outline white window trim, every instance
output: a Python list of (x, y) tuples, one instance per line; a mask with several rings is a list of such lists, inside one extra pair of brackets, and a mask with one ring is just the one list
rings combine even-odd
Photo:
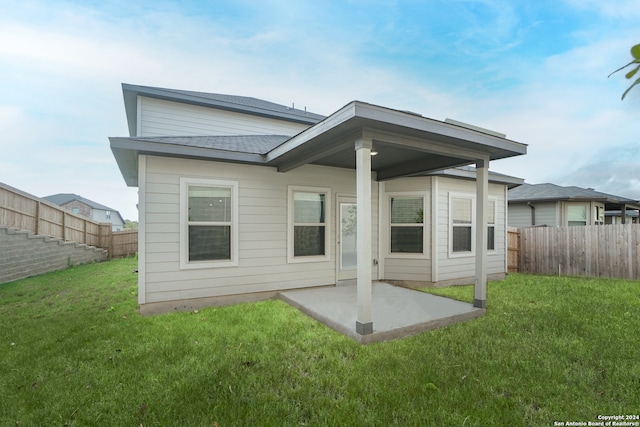
[[(330, 242), (332, 217), (331, 202), (331, 188), (298, 186), (288, 186), (287, 231), (287, 263), (323, 262), (330, 261), (330, 255), (331, 249)], [(325, 220), (325, 254), (316, 256), (294, 256), (294, 205), (293, 196), (295, 192), (316, 193), (325, 195), (325, 210), (324, 214)]]
[[(390, 192), (386, 193), (384, 210), (385, 214), (384, 223), (386, 227), (384, 234), (384, 245), (387, 258), (402, 259), (429, 259), (431, 246), (429, 237), (430, 235), (428, 231), (430, 227), (431, 216), (427, 208), (427, 203), (430, 198), (429, 192), (419, 191), (411, 191), (409, 192)], [(391, 251), (391, 199), (394, 197), (422, 197), (423, 201), (423, 253), (403, 253)]]
[[(449, 195), (448, 222), (448, 252), (449, 258), (458, 258), (475, 256), (476, 238), (476, 195), (469, 193), (460, 193), (450, 192)], [(471, 199), (471, 251), (459, 252), (453, 252), (453, 198)], [(495, 248), (498, 241), (497, 236), (498, 226), (497, 222), (498, 200), (497, 196), (489, 196), (488, 199), (494, 202), (494, 249), (491, 250), (487, 249), (488, 253), (493, 254), (497, 252)], [(487, 227), (489, 227), (489, 223), (487, 220)]]
[[(494, 248), (492, 249), (487, 248), (487, 253), (490, 254), (496, 253), (496, 248), (498, 240), (497, 239), (497, 218), (498, 202), (496, 197), (489, 196), (488, 200), (494, 203), (493, 219), (494, 237)], [(487, 244), (488, 242), (488, 230), (491, 225), (489, 215), (487, 218)]]
[[(239, 262), (238, 250), (239, 222), (238, 209), (239, 203), (238, 182), (234, 181), (196, 178), (180, 177), (180, 269), (200, 269), (220, 267), (233, 267), (238, 266)], [(227, 260), (203, 261), (189, 261), (188, 250), (189, 252), (188, 231), (188, 187), (191, 185), (197, 185), (215, 187), (231, 188), (231, 230), (230, 249), (231, 259)]]

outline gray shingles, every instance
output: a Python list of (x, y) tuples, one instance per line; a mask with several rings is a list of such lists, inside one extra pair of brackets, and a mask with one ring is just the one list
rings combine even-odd
[(548, 200), (600, 200), (613, 203), (628, 202), (634, 202), (633, 200), (600, 192), (590, 188), (583, 188), (575, 186), (561, 186), (549, 183), (541, 184), (524, 184), (509, 190), (508, 196), (510, 202), (518, 202)]
[(142, 141), (190, 147), (206, 148), (225, 151), (243, 153), (257, 154), (264, 155), (290, 138), (289, 136), (281, 135), (238, 135), (236, 136), (183, 136), (143, 137), (129, 138), (133, 141)]

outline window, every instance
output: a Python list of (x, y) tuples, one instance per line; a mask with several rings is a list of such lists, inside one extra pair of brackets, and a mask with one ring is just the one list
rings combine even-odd
[(583, 226), (587, 224), (587, 207), (584, 205), (569, 205), (567, 210), (568, 214), (567, 217), (569, 226)]
[(414, 196), (392, 196), (390, 199), (390, 253), (401, 253), (424, 254), (424, 197)]
[(495, 221), (496, 201), (489, 198), (487, 208), (487, 222), (488, 226), (487, 233), (487, 250), (495, 250)]
[(604, 206), (596, 206), (595, 205), (594, 210), (595, 215), (594, 216), (596, 225), (601, 225), (605, 223), (605, 213)]
[(78, 214), (80, 213), (80, 209), (76, 207), (72, 208), (72, 213), (74, 214)]
[(196, 179), (188, 179), (182, 178), (181, 186), (181, 268), (199, 268), (228, 265), (237, 265), (237, 182)]
[(106, 219), (110, 219), (111, 215), (111, 212), (107, 210), (106, 212), (105, 210), (105, 215)]
[(327, 216), (329, 200), (329, 189), (324, 189), (297, 187), (289, 187), (289, 221), (290, 233), (288, 253), (290, 262), (320, 260), (328, 260), (328, 231)]
[(452, 252), (456, 253), (465, 252), (472, 252), (472, 238), (473, 216), (473, 200), (470, 198), (452, 197), (451, 204), (452, 246)]

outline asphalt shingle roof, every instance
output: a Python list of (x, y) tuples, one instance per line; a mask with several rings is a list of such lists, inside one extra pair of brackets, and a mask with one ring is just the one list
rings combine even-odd
[(141, 137), (129, 138), (133, 141), (142, 141), (192, 147), (214, 149), (233, 152), (257, 154), (264, 155), (290, 138), (290, 136), (278, 135), (235, 135), (233, 136), (177, 136), (155, 137)]
[(577, 199), (584, 200), (600, 200), (612, 203), (622, 203), (626, 202), (633, 203), (637, 202), (635, 200), (599, 192), (591, 188), (584, 188), (573, 186), (561, 186), (549, 183), (541, 184), (526, 184), (510, 189), (508, 195), (510, 202), (518, 202), (548, 200), (573, 200)]
[(76, 200), (95, 209), (113, 211), (115, 212), (116, 210), (106, 206), (90, 200), (78, 195), (71, 193), (59, 193), (42, 198), (46, 200), (57, 205), (61, 206), (70, 202)]

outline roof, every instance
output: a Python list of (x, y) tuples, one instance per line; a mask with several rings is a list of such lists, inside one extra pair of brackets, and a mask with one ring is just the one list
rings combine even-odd
[(568, 201), (597, 201), (610, 204), (623, 204), (640, 206), (638, 201), (622, 197), (599, 192), (591, 188), (583, 188), (575, 186), (561, 186), (549, 183), (541, 184), (524, 184), (518, 187), (510, 189), (508, 194), (509, 202), (518, 203), (552, 201), (557, 201), (561, 200)]
[(130, 136), (137, 136), (137, 96), (141, 96), (207, 107), (220, 109), (299, 123), (311, 125), (323, 120), (325, 116), (299, 109), (251, 97), (213, 93), (210, 93), (173, 89), (126, 84), (122, 85)]
[[(476, 170), (474, 167), (466, 166), (462, 166), (456, 168), (443, 170), (429, 173), (424, 175), (452, 177), (467, 179), (472, 180), (476, 180)], [(524, 183), (524, 179), (503, 174), (491, 171), (488, 172), (488, 181), (507, 185), (510, 189), (523, 184)]]
[(94, 209), (114, 212), (118, 214), (124, 224), (124, 220), (118, 211), (114, 209), (72, 193), (59, 193), (53, 195), (42, 197), (42, 199), (46, 200), (59, 206), (63, 206), (73, 201), (77, 201), (82, 203)]
[(130, 138), (131, 141), (136, 141), (187, 147), (201, 148), (238, 153), (255, 154), (264, 155), (290, 138), (290, 136), (282, 135), (235, 135), (231, 136), (227, 135), (217, 136), (214, 135), (210, 136), (190, 136), (138, 137)]
[[(292, 137), (273, 135), (248, 135), (232, 137), (212, 136), (122, 137), (110, 137), (111, 148), (126, 183), (131, 186), (137, 186), (138, 155), (155, 155), (232, 162), (275, 167), (280, 172), (286, 172), (306, 164), (311, 164), (356, 169), (355, 142), (361, 139), (369, 140), (379, 154), (372, 158), (372, 170), (377, 173), (378, 181), (403, 176), (411, 176), (473, 164), (478, 160), (495, 160), (525, 154), (527, 145), (509, 140), (504, 135), (458, 123), (445, 122), (427, 118), (414, 113), (392, 109), (359, 101), (352, 101), (328, 117), (309, 125), (307, 129)], [(255, 104), (261, 101), (250, 98)], [(191, 92), (177, 91), (183, 95)], [(134, 126), (129, 116), (129, 126)]]

